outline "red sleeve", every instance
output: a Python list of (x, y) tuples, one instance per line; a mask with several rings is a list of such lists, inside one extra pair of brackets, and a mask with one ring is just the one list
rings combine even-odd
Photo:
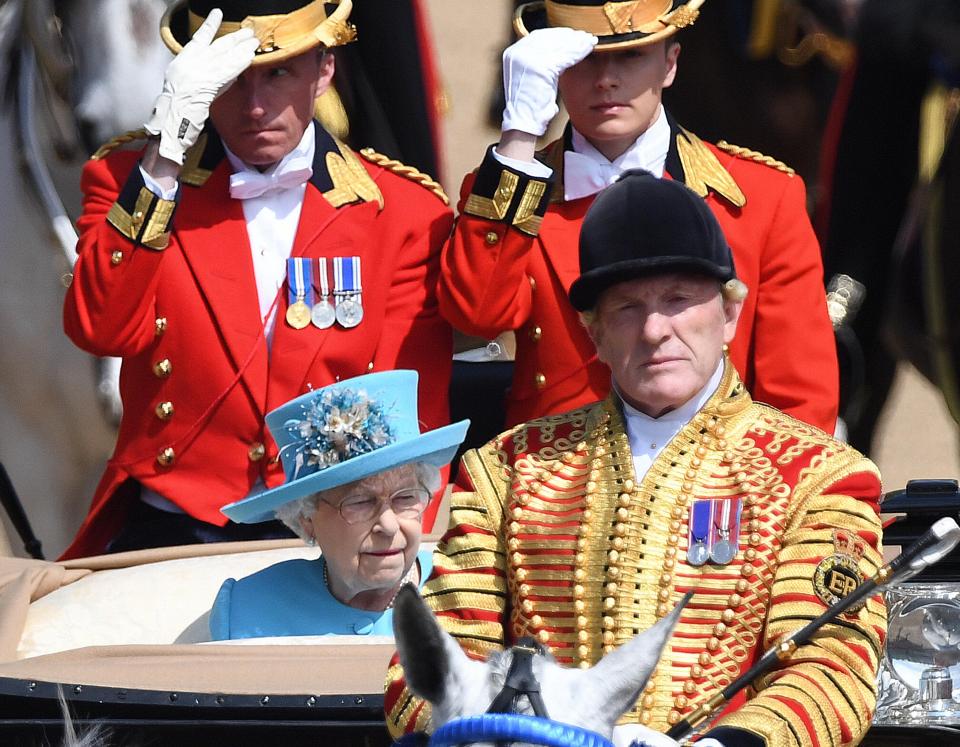
[(752, 361), (754, 376), (750, 390), (755, 400), (767, 403), (832, 435), (835, 428), (839, 401), (839, 376), (835, 339), (827, 311), (820, 250), (806, 211), (805, 188), (799, 176), (787, 180), (761, 254), (757, 309), (753, 332)]

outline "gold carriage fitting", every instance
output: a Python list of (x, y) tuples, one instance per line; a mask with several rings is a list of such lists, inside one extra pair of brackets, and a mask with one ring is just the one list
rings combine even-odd
[(647, 45), (671, 36), (678, 30), (693, 24), (699, 15), (699, 9), (705, 0), (627, 0), (616, 2), (564, 2), (560, 0), (541, 0), (520, 5), (514, 16), (514, 27), (518, 35), (525, 36), (537, 29), (551, 27), (568, 27), (588, 32), (598, 37), (597, 50), (607, 50)]
[(160, 31), (162, 39), (175, 55), (179, 52), (214, 7), (220, 7), (225, 15), (216, 35), (221, 36), (243, 28), (252, 28), (260, 42), (253, 65), (271, 64), (300, 54), (319, 45), (334, 47), (346, 44), (356, 39), (356, 28), (347, 21), (352, 8), (352, 0), (338, 0), (334, 2), (295, 0), (263, 0), (255, 3), (250, 0), (223, 0), (217, 3), (206, 0), (180, 0), (169, 8), (162, 18)]

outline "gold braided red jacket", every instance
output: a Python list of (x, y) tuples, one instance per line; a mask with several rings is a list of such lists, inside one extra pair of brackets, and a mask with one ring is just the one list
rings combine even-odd
[[(654, 623), (688, 590), (695, 591), (642, 696), (625, 718), (663, 731), (730, 683), (767, 649), (823, 612), (832, 591), (841, 596), (850, 577), (831, 574), (831, 569), (853, 568), (853, 574), (869, 578), (881, 564), (880, 481), (876, 466), (852, 448), (772, 408), (752, 401), (729, 363), (717, 392), (660, 454), (642, 480), (636, 480), (623, 419), (616, 399), (520, 425), (463, 458), (467, 489), (453, 494), (450, 528), (435, 552), (434, 572), (422, 593), (445, 627), (471, 655), (483, 657), (525, 635), (537, 636), (562, 663), (587, 666)], [(725, 743), (782, 747), (857, 744), (869, 726), (875, 703), (875, 675), (887, 628), (882, 596), (876, 595), (859, 610), (825, 626), (810, 644), (800, 646), (788, 662), (762, 679), (755, 692), (734, 699), (708, 732)], [(740, 497), (743, 508), (737, 557), (729, 564), (694, 567), (687, 563), (687, 520), (693, 500)], [(430, 709), (407, 690), (396, 658), (388, 671), (385, 702), (388, 726), (395, 734), (428, 728)]]

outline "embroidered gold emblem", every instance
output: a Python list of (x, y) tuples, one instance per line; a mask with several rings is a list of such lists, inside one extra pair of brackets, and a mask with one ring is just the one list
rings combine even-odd
[(640, 0), (636, 2), (608, 2), (604, 4), (603, 11), (610, 26), (611, 31), (615, 34), (629, 33), (634, 31), (633, 22), (633, 15)]
[[(863, 581), (857, 562), (852, 556), (836, 554), (824, 558), (818, 565), (815, 571), (813, 584), (817, 596), (828, 606), (837, 603), (857, 588)], [(847, 613), (856, 612), (865, 607), (866, 599), (848, 609)]]
[(376, 201), (382, 210), (384, 206), (384, 199), (380, 190), (354, 152), (344, 144), (336, 141), (340, 154), (331, 151), (326, 154), (325, 162), (334, 187), (322, 195), (333, 207), (338, 208), (345, 204), (358, 201)]
[(678, 29), (682, 29), (694, 24), (699, 15), (699, 10), (690, 8), (688, 4), (679, 6), (671, 13), (662, 18), (663, 22), (673, 25)]
[(737, 207), (743, 207), (746, 203), (746, 197), (727, 170), (723, 168), (716, 156), (695, 134), (686, 130), (682, 130), (677, 136), (677, 149), (683, 168), (686, 185), (702, 197), (706, 197), (711, 188)]

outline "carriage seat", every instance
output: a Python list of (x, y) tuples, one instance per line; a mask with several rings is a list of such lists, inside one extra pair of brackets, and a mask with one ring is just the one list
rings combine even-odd
[[(29, 606), (22, 636), (17, 648), (17, 660), (84, 647), (136, 644), (200, 643), (209, 640), (208, 617), (215, 596), (225, 578), (241, 578), (275, 563), (297, 558), (317, 558), (320, 550), (307, 547), (297, 540), (255, 544), (275, 544), (280, 546), (262, 550), (180, 557), (152, 562), (141, 562), (146, 551), (124, 554), (135, 560), (135, 564), (97, 570), (36, 600)], [(231, 550), (240, 543), (231, 543)], [(212, 546), (198, 546), (207, 550)]]

